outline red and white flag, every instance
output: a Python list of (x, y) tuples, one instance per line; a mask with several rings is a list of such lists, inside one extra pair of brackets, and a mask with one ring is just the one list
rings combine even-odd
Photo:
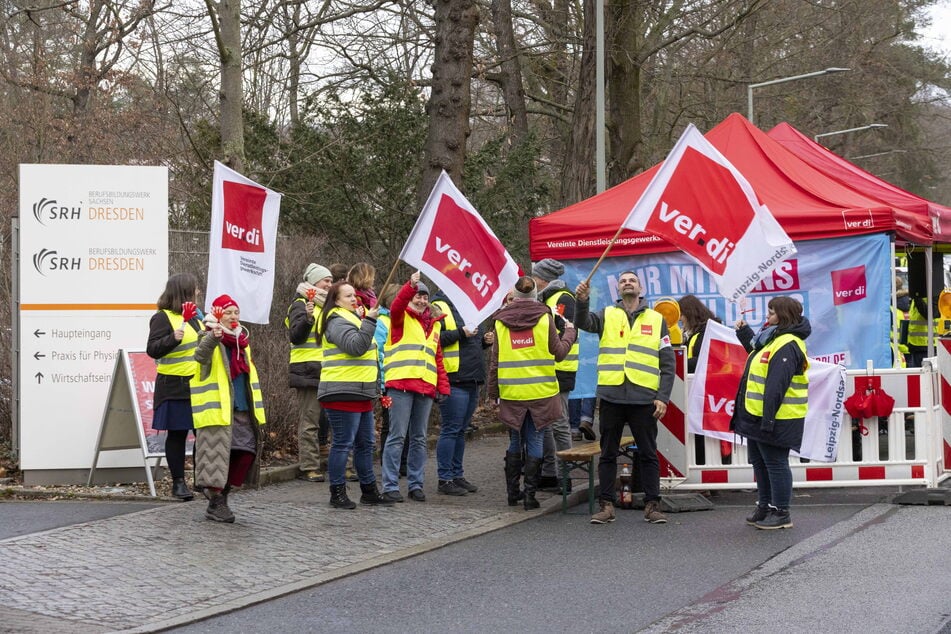
[[(742, 442), (742, 438), (734, 435), (728, 427), (733, 414), (737, 392), (748, 356), (733, 329), (710, 320), (707, 324), (696, 367), (688, 393), (687, 410), (688, 429), (691, 433), (731, 441)], [(808, 408), (804, 426), (803, 441), (798, 455), (818, 462), (832, 462), (836, 459), (839, 437), (844, 421), (843, 399), (845, 390), (845, 370), (843, 366), (809, 359), (807, 374), (809, 382)]]
[(624, 228), (650, 233), (663, 238), (692, 257), (715, 278), (721, 295), (734, 302), (743, 297), (781, 262), (797, 252), (794, 244), (765, 205), (761, 205), (749, 181), (690, 123), (624, 222)]
[(519, 276), (517, 265), (489, 226), (455, 186), (444, 170), (439, 177), (400, 255), (400, 259), (416, 267), (439, 287), (456, 307), (467, 326), (473, 329), (501, 306), (505, 294), (513, 287)]
[(273, 294), (276, 241), (281, 195), (254, 182), (216, 161), (214, 167), (210, 230), (208, 278), (204, 311), (209, 312), (213, 300), (224, 293), (230, 295), (239, 305), (241, 322), (268, 324)]

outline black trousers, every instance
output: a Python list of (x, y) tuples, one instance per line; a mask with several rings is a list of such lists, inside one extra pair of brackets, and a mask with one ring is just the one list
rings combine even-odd
[(653, 415), (655, 408), (653, 404), (619, 404), (601, 399), (600, 420), (600, 442), (601, 452), (598, 467), (601, 500), (616, 502), (615, 483), (617, 475), (617, 458), (625, 424), (629, 426), (638, 448), (637, 457), (638, 462), (637, 466), (645, 496), (645, 501), (660, 500), (659, 465), (657, 454), (657, 421)]

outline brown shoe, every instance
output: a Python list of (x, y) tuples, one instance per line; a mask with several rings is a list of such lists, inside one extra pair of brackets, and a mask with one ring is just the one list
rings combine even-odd
[(579, 426), (579, 430), (584, 438), (591, 441), (595, 440), (596, 436), (591, 422), (586, 420), (581, 422)]
[(325, 476), (318, 470), (313, 470), (305, 472), (298, 472), (297, 479), (306, 481), (311, 482), (325, 482)]
[(616, 518), (613, 503), (605, 500), (599, 500), (601, 510), (593, 515), (591, 516), (590, 523), (595, 524), (604, 524), (614, 522)]
[(660, 510), (660, 506), (659, 502), (655, 500), (651, 500), (646, 503), (644, 511), (644, 520), (653, 524), (660, 524), (667, 523), (667, 518)]

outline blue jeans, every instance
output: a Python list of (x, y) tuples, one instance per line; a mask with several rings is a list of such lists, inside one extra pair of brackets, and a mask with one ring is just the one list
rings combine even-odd
[(534, 423), (530, 414), (526, 415), (519, 432), (509, 427), (510, 443), (507, 453), (521, 454), (524, 445), (527, 457), (535, 458), (539, 460), (543, 459), (544, 449), (544, 430), (536, 430)]
[(349, 412), (325, 408), (332, 431), (332, 443), (328, 461), (330, 485), (346, 484), (346, 465), (348, 456), (352, 450), (354, 455), (353, 463), (361, 484), (371, 484), (376, 481), (372, 465), (374, 446), (374, 421), (373, 412)]
[(789, 449), (748, 439), (748, 455), (753, 468), (757, 486), (758, 498), (758, 504), (762, 506), (769, 504), (780, 509), (788, 509), (791, 501), (793, 484), (791, 469), (789, 463)]
[(422, 394), (389, 388), (387, 393), (393, 400), (389, 413), (390, 427), (383, 453), (382, 468), (383, 492), (399, 491), (399, 469), (404, 443), (408, 435), (410, 444), (407, 462), (408, 490), (422, 489), (427, 452), (427, 429), (433, 398)]
[(593, 421), (596, 399), (592, 397), (584, 398), (570, 398), (568, 401), (568, 413), (570, 426), (572, 430), (578, 430), (582, 420)]
[(438, 480), (451, 480), (463, 477), (463, 462), (465, 447), (465, 430), (472, 418), (479, 399), (480, 388), (478, 384), (451, 385), (449, 397), (440, 406), (441, 420), (440, 433), (436, 448)]

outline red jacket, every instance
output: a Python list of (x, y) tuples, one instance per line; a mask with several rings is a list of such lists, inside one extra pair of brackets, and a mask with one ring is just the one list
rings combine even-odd
[[(410, 302), (416, 294), (416, 289), (408, 282), (403, 285), (391, 304), (390, 309), (390, 324), (389, 337), (394, 344), (400, 341), (403, 335), (404, 327), (404, 319), (415, 319), (420, 323), (427, 336), (431, 334), (436, 323), (446, 316), (430, 305), (421, 315), (408, 307)], [(437, 346), (435, 359), (437, 371), (437, 383), (435, 387), (421, 379), (410, 379), (386, 380), (384, 387), (417, 393), (433, 397), (438, 393), (447, 395), (451, 392), (447, 374), (444, 367), (441, 346), (437, 341)]]

